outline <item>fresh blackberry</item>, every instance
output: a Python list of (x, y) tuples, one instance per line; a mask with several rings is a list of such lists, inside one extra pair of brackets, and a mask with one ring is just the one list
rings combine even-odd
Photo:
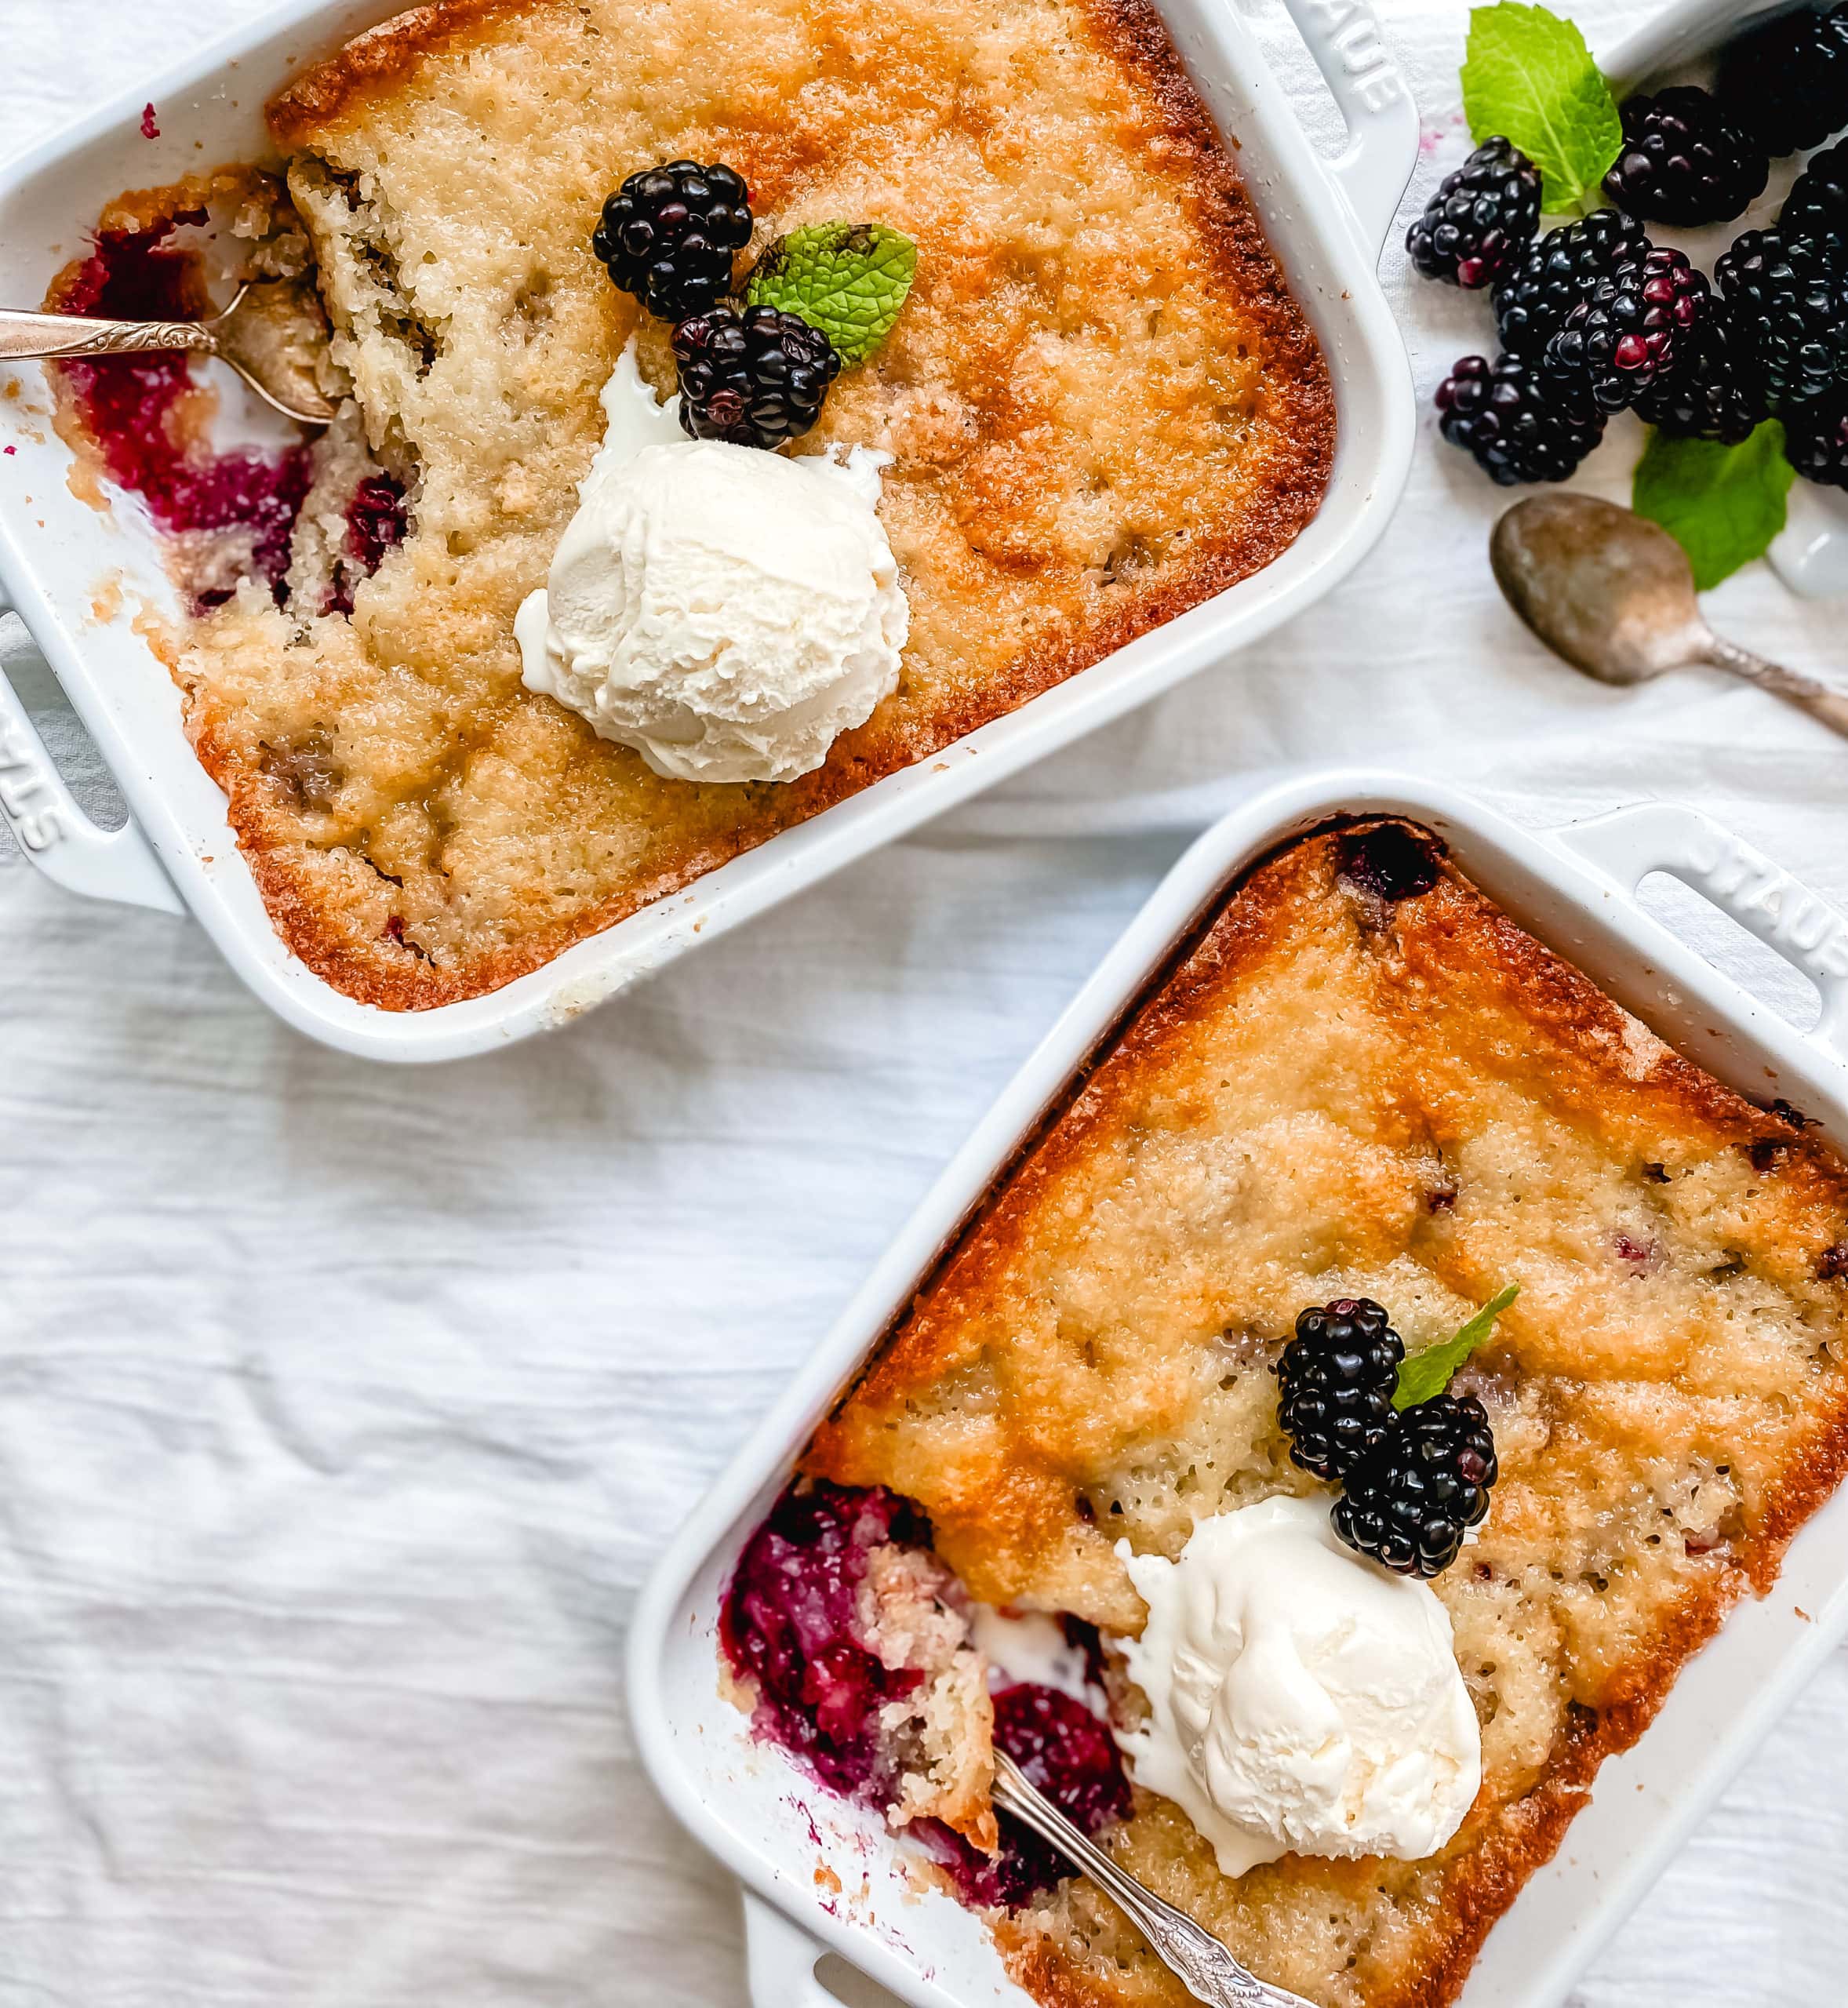
[(1292, 1461), (1319, 1477), (1337, 1482), (1381, 1440), (1394, 1424), (1392, 1397), (1405, 1349), (1382, 1307), (1370, 1299), (1341, 1299), (1303, 1311), (1296, 1320), (1296, 1333), (1275, 1366), (1280, 1385), (1279, 1418), (1290, 1440)]
[(772, 449), (808, 431), (815, 423), (830, 385), (840, 369), (840, 358), (824, 335), (798, 316), (763, 305), (738, 309), (722, 304), (678, 324), (671, 338), (678, 366), (682, 427), (692, 436)]
[(1505, 349), (1519, 355), (1538, 356), (1562, 326), (1569, 314), (1622, 260), (1648, 248), (1642, 224), (1621, 210), (1602, 209), (1547, 232), (1530, 245), (1495, 289), (1494, 308), (1500, 337)]
[(1792, 465), (1807, 480), (1822, 485), (1848, 489), (1848, 385), (1838, 385), (1820, 396), (1788, 409), (1784, 417), (1784, 451)]
[(1677, 340), (1697, 318), (1710, 293), (1707, 280), (1679, 249), (1653, 247), (1621, 260), (1573, 310), (1546, 351), (1548, 362), (1566, 373), (1584, 375), (1596, 409), (1608, 414), (1627, 409), (1650, 391), (1674, 361)]
[(1442, 1394), (1405, 1410), (1375, 1450), (1348, 1474), (1332, 1515), (1335, 1531), (1345, 1543), (1399, 1574), (1428, 1578), (1438, 1575), (1457, 1559), (1468, 1530), (1485, 1518), (1498, 1470), (1494, 1442), (1485, 1410), (1475, 1396)]
[(1697, 86), (1675, 86), (1656, 94), (1635, 93), (1621, 105), (1624, 147), (1604, 180), (1604, 190), (1618, 207), (1642, 216), (1685, 227), (1732, 220), (1741, 215), (1766, 186), (1770, 159), (1765, 147), (1730, 119), (1710, 93)]
[(1672, 437), (1701, 438), (1734, 444), (1742, 442), (1769, 415), (1756, 356), (1728, 304), (1721, 297), (1708, 292), (1691, 326), (1678, 334), (1674, 361), (1636, 400), (1638, 416)]
[(605, 203), (591, 244), (614, 284), (662, 318), (675, 322), (713, 307), (730, 292), (733, 253), (748, 243), (753, 224), (745, 183), (727, 166), (678, 160), (631, 174)]
[(1424, 213), (1407, 232), (1406, 247), (1414, 267), (1424, 276), (1473, 290), (1492, 284), (1519, 254), (1538, 228), (1542, 177), (1535, 165), (1506, 138), (1495, 136), (1473, 151), (1461, 166), (1443, 180)]
[(1793, 185), (1781, 210), (1777, 226), (1780, 235), (1788, 240), (1807, 239), (1831, 249), (1848, 239), (1848, 141), (1843, 141), (1813, 155)]
[(1815, 147), (1848, 122), (1848, 3), (1821, 12), (1800, 8), (1783, 14), (1731, 43), (1722, 57), (1717, 88), (1720, 100), (1733, 118), (1775, 155)]
[(1829, 248), (1808, 239), (1786, 241), (1779, 232), (1752, 231), (1744, 233), (1717, 263), (1716, 275), (1741, 333), (1752, 346), (1770, 410), (1779, 414), (1788, 406), (1824, 393), (1848, 366), (1848, 274), (1831, 256)]
[(1462, 358), (1435, 394), (1442, 433), (1449, 442), (1468, 451), (1499, 486), (1564, 480), (1570, 476), (1602, 438), (1606, 419), (1593, 404), (1586, 378), (1562, 372), (1548, 359), (1504, 354), (1491, 363), (1480, 355)]

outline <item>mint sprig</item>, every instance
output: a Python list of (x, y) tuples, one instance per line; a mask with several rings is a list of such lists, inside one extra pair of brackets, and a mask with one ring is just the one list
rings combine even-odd
[(1619, 155), (1624, 139), (1617, 106), (1577, 27), (1542, 6), (1501, 0), (1472, 11), (1461, 79), (1464, 104), (1473, 140), (1479, 145), (1493, 135), (1505, 136), (1535, 163), (1542, 176), (1544, 208), (1559, 214), (1585, 206)]
[(1428, 1348), (1404, 1362), (1399, 1368), (1393, 1400), (1394, 1409), (1402, 1411), (1442, 1393), (1468, 1356), (1489, 1337), (1498, 1315), (1513, 1303), (1519, 1293), (1519, 1285), (1510, 1285), (1482, 1307), (1451, 1339)]
[(918, 258), (917, 246), (907, 235), (882, 224), (825, 223), (799, 228), (775, 242), (760, 259), (747, 283), (746, 300), (795, 314), (820, 331), (847, 364), (863, 363), (890, 332), (913, 282)]
[(1653, 430), (1633, 478), (1632, 508), (1668, 531), (1687, 552), (1698, 591), (1710, 588), (1764, 552), (1786, 524), (1788, 493), (1795, 473), (1783, 452), (1783, 429), (1777, 420), (1770, 419), (1738, 446), (1671, 437)]

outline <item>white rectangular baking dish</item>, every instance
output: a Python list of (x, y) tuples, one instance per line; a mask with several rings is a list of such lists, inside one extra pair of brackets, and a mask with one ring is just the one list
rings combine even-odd
[[(1417, 153), (1417, 115), (1365, 0), (1286, 0), (1349, 125), (1347, 150), (1330, 162), (1313, 151), (1246, 24), (1227, 0), (1161, 0), (1162, 13), (1212, 114), (1239, 144), (1239, 169), (1327, 357), (1337, 394), (1339, 431), (1333, 478), (1321, 511), (1298, 540), (1270, 566), (1006, 716), (718, 870), (494, 993), (420, 1013), (389, 1013), (344, 997), (290, 955), (276, 936), (227, 825), (223, 798), (186, 744), (176, 689), (132, 626), (137, 598), (174, 605), (152, 538), (126, 509), (104, 516), (71, 493), (69, 451), (51, 434), (38, 366), (23, 366), (25, 395), (0, 401), (0, 442), (12, 453), (0, 490), (0, 582), (115, 773), (134, 819), (126, 831), (105, 835), (87, 821), (60, 780), (3, 674), (5, 654), (26, 643), (19, 626), (0, 631), (0, 811), (40, 868), (75, 889), (195, 913), (245, 982), (296, 1027), (337, 1047), (384, 1060), (435, 1060), (473, 1053), (569, 1020), (688, 949), (1164, 690), (1286, 620), (1345, 576), (1384, 529), (1408, 472), (1416, 423), (1409, 368), (1373, 266)], [(0, 302), (35, 304), (107, 199), (220, 162), (270, 158), (261, 107), (292, 74), (409, 0), (294, 0), (0, 171)], [(144, 104), (155, 104), (160, 138), (141, 137)]]
[[(950, 1897), (914, 1887), (879, 1821), (809, 1785), (781, 1752), (752, 1744), (746, 1716), (718, 1695), (715, 1614), (740, 1548), (784, 1482), (799, 1449), (1040, 1117), (1228, 884), (1273, 846), (1341, 813), (1402, 813), (1439, 831), (1462, 868), (1512, 915), (1701, 1065), (1759, 1102), (1781, 1095), (1814, 1119), (1834, 1145), (1848, 1151), (1848, 921), (1764, 857), (1693, 809), (1651, 802), (1543, 835), (1522, 831), (1484, 805), (1443, 785), (1370, 771), (1341, 771), (1279, 783), (1226, 817), (1188, 849), (956, 1157), (792, 1386), (682, 1530), (643, 1591), (629, 1644), (630, 1702), (642, 1756), (675, 1814), (744, 1883), (755, 2008), (826, 2008), (835, 1999), (814, 1972), (825, 1953), (836, 1954), (916, 2008), (1025, 2007), (977, 1919)], [(1848, 1630), (1848, 1490), (1824, 1506), (1792, 1545), (1773, 1594), (1734, 1612), (1719, 1636), (1686, 1668), (1655, 1723), (1634, 1750), (1608, 1762), (1555, 1861), (1537, 1872), (1492, 1933), (1463, 1994), (1464, 2008), (1559, 2008), (1574, 1981), (1777, 1716)], [(1679, 878), (1762, 938), (1815, 984), (1823, 1002), (1816, 1029), (1801, 1034), (1697, 955), (1638, 904), (1636, 886), (1657, 870)]]

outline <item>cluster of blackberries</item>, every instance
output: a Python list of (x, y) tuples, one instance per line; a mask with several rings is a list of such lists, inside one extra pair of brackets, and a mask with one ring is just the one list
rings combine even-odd
[(678, 368), (681, 423), (689, 435), (773, 449), (812, 427), (842, 361), (825, 335), (797, 315), (762, 305), (740, 307), (732, 303), (734, 254), (748, 244), (754, 224), (745, 181), (728, 166), (679, 160), (632, 173), (605, 203), (591, 244), (613, 283), (674, 326), (672, 344)]
[(1281, 1389), (1279, 1413), (1296, 1464), (1319, 1477), (1343, 1486), (1332, 1515), (1337, 1532), (1348, 1545), (1402, 1575), (1433, 1577), (1456, 1561), (1468, 1530), (1483, 1519), (1498, 1471), (1494, 1442), (1485, 1410), (1475, 1396), (1441, 1394), (1399, 1412), (1392, 1404), (1404, 1348), (1381, 1304), (1361, 1298), (1339, 1300), (1304, 1311), (1276, 1367)]
[(1539, 235), (1543, 191), (1535, 166), (1505, 138), (1491, 138), (1446, 181), (1407, 235), (1411, 261), (1426, 276), (1491, 293), (1503, 354), (1464, 358), (1437, 391), (1441, 431), (1501, 485), (1566, 479), (1599, 442), (1609, 415), (1628, 409), (1670, 435), (1738, 443), (1770, 414), (1784, 421), (1788, 457), (1806, 478), (1848, 488), (1848, 141), (1816, 156), (1795, 184), (1773, 231), (1747, 231), (1718, 263), (1713, 284), (1679, 250), (1651, 243), (1639, 217), (1689, 227), (1736, 219), (1766, 187), (1771, 156), (1814, 145), (1848, 123), (1848, 0), (1825, 12), (1801, 10), (1780, 16), (1735, 43), (1723, 56), (1716, 93), (1685, 85), (1632, 96), (1621, 108), (1624, 146), (1603, 184), (1613, 206)]

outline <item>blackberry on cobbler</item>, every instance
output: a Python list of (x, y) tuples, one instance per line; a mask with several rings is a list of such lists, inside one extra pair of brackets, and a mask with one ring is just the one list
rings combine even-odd
[(1396, 901), (1424, 896), (1439, 882), (1444, 853), (1442, 843), (1431, 834), (1397, 821), (1381, 821), (1344, 832), (1337, 851), (1339, 874), (1381, 900)]
[(1635, 400), (1637, 416), (1672, 437), (1714, 440), (1727, 444), (1740, 444), (1769, 416), (1764, 388), (1752, 343), (1741, 330), (1731, 307), (1720, 296), (1708, 293), (1691, 326), (1678, 334), (1673, 362)]
[(1618, 207), (1643, 217), (1685, 227), (1731, 220), (1741, 214), (1766, 186), (1770, 162), (1766, 148), (1733, 120), (1708, 90), (1686, 85), (1631, 96), (1621, 107), (1624, 147), (1603, 181), (1605, 191)]
[(1621, 210), (1602, 209), (1556, 227), (1533, 242), (1495, 288), (1493, 300), (1498, 332), (1504, 347), (1517, 355), (1538, 356), (1562, 327), (1569, 315), (1622, 260), (1648, 248), (1643, 227), (1634, 216)]
[(1406, 1410), (1373, 1451), (1348, 1474), (1332, 1516), (1336, 1532), (1346, 1544), (1398, 1573), (1430, 1579), (1457, 1560), (1467, 1532), (1486, 1516), (1498, 1468), (1493, 1437), (1483, 1405), (1475, 1397), (1446, 1393)]
[(1381, 1440), (1394, 1423), (1392, 1396), (1405, 1350), (1383, 1307), (1370, 1299), (1341, 1299), (1303, 1311), (1275, 1370), (1280, 1384), (1279, 1419), (1290, 1441), (1292, 1461), (1321, 1479), (1337, 1482)]
[(1548, 358), (1504, 354), (1491, 362), (1480, 355), (1462, 358), (1439, 388), (1435, 398), (1443, 438), (1468, 453), (1499, 486), (1560, 481), (1569, 478), (1601, 438), (1606, 420), (1592, 401), (1587, 376), (1562, 370)]
[(1444, 179), (1421, 217), (1410, 226), (1406, 242), (1413, 264), (1424, 276), (1475, 290), (1493, 284), (1536, 234), (1541, 212), (1541, 176), (1534, 164), (1507, 139), (1498, 135), (1475, 150), (1461, 167)]
[(1752, 347), (1771, 412), (1780, 414), (1789, 406), (1823, 394), (1848, 370), (1848, 271), (1839, 254), (1840, 247), (1810, 238), (1788, 239), (1779, 231), (1750, 231), (1742, 234), (1716, 264), (1716, 277), (1742, 333)]
[(1848, 241), (1848, 140), (1814, 154), (1795, 180), (1780, 212), (1777, 227), (1780, 235), (1787, 239), (1813, 241), (1830, 251)]
[(635, 296), (654, 315), (673, 322), (706, 311), (723, 300), (731, 289), (733, 255), (749, 242), (753, 225), (746, 184), (735, 171), (722, 165), (678, 160), (632, 173), (605, 203), (591, 243), (617, 288)]
[(842, 360), (824, 335), (795, 315), (759, 304), (740, 310), (722, 304), (678, 324), (671, 340), (678, 366), (682, 427), (692, 436), (773, 449), (813, 426)]
[(1787, 409), (1784, 417), (1784, 453), (1792, 467), (1805, 478), (1821, 485), (1848, 489), (1848, 385), (1839, 385), (1817, 397)]
[(1722, 55), (1717, 85), (1719, 96), (1730, 115), (1775, 155), (1813, 148), (1848, 122), (1848, 3), (1821, 12), (1800, 7), (1779, 16), (1733, 42)]
[(1679, 336), (1693, 323), (1710, 293), (1707, 280), (1679, 250), (1651, 246), (1619, 262), (1571, 311), (1545, 351), (1548, 362), (1567, 375), (1584, 375), (1595, 408), (1607, 414), (1626, 409), (1654, 387), (1661, 374), (1673, 363)]

